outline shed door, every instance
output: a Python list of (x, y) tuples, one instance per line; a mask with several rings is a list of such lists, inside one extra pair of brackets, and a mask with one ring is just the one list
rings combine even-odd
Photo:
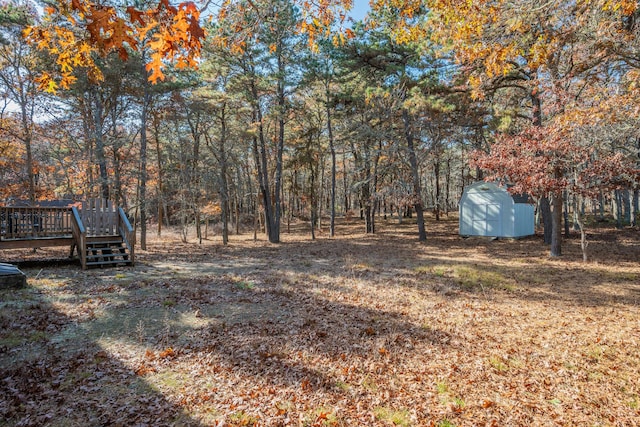
[(486, 204), (486, 236), (500, 236), (500, 204)]
[(500, 236), (500, 204), (481, 204), (474, 207), (472, 220), (473, 222), (473, 230), (477, 235), (490, 236)]

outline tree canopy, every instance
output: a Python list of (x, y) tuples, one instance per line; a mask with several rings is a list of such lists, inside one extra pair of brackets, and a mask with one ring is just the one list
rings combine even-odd
[(322, 227), (323, 213), (330, 212), (333, 235), (335, 215), (362, 215), (366, 232), (375, 232), (376, 217), (385, 214), (402, 218), (417, 214), (420, 241), (428, 237), (422, 216), (432, 210), (437, 221), (454, 207), (464, 185), (485, 178), (508, 182), (512, 191), (528, 192), (539, 203), (547, 231), (553, 230), (552, 254), (560, 255), (561, 213), (575, 212), (578, 198), (598, 207), (601, 216), (608, 205), (617, 217), (635, 221), (638, 199), (640, 65), (638, 3), (634, 1), (452, 1), (375, 0), (363, 22), (349, 21), (351, 1), (227, 0), (218, 5), (168, 1), (128, 3), (56, 0), (39, 7), (11, 1), (0, 9), (1, 42), (7, 46), (0, 74), (4, 93), (3, 130), (7, 136), (2, 161), (14, 170), (5, 172), (12, 193), (28, 187), (31, 197), (101, 194), (133, 205), (142, 219), (153, 208), (155, 220), (200, 225), (204, 216), (223, 217), (226, 243), (232, 218), (239, 230), (243, 214), (258, 217), (271, 242), (278, 242), (282, 223), (305, 217), (312, 231)]

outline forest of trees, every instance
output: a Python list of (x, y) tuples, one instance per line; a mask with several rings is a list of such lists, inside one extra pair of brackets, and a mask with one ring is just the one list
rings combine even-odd
[[(428, 238), (423, 212), (433, 212), (436, 220), (456, 208), (464, 185), (484, 178), (502, 180), (535, 197), (552, 255), (561, 255), (562, 221), (580, 226), (584, 214), (613, 212), (619, 226), (636, 223), (640, 174), (640, 17), (637, 1), (392, 1), (372, 1), (370, 14), (362, 23), (339, 19), (350, 3), (330, 3), (315, 11), (311, 5), (293, 0), (233, 0), (220, 6), (204, 5), (201, 18), (188, 5), (175, 8), (190, 24), (179, 31), (192, 37), (178, 51), (158, 47), (164, 27), (151, 25), (142, 30), (116, 30), (131, 22), (146, 22), (137, 11), (114, 2), (112, 27), (100, 26), (102, 39), (91, 38), (89, 12), (76, 9), (78, 2), (59, 1), (43, 10), (31, 2), (4, 2), (0, 12), (0, 201), (105, 197), (124, 207), (136, 220), (144, 249), (148, 223), (157, 224), (157, 234), (166, 224), (181, 225), (184, 239), (195, 224), (196, 238), (204, 239), (209, 220), (221, 225), (224, 242), (242, 226), (260, 225), (273, 243), (293, 220), (308, 221), (311, 237), (320, 226), (333, 236), (336, 216), (362, 216), (366, 232), (374, 233), (378, 217), (417, 217), (419, 239)], [(198, 32), (197, 18), (207, 33)], [(100, 50), (81, 50), (96, 45)]]

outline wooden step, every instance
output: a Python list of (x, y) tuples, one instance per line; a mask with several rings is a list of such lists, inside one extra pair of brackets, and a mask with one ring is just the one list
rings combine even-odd
[(121, 258), (124, 260), (128, 260), (129, 256), (129, 254), (125, 253), (118, 253), (114, 254), (105, 254), (87, 255), (86, 260), (96, 260), (114, 258)]
[(103, 247), (107, 247), (112, 245), (116, 246), (120, 246), (124, 243), (121, 239), (120, 241), (107, 241), (93, 242), (89, 242), (87, 243), (87, 247), (99, 247), (97, 248)]
[(88, 262), (87, 261), (86, 266), (106, 266), (110, 265), (127, 264), (131, 264), (131, 260), (114, 260), (112, 261), (106, 261), (92, 262)]
[(117, 242), (122, 242), (123, 240), (121, 236), (119, 235), (107, 235), (103, 236), (88, 236), (86, 239), (86, 245), (98, 243)]
[(86, 251), (86, 267), (103, 267), (119, 265), (132, 265), (128, 248), (121, 238), (111, 236), (111, 238), (105, 238), (94, 240), (87, 242)]

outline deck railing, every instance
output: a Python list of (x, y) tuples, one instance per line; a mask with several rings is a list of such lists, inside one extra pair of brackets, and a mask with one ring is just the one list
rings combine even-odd
[(0, 207), (0, 239), (5, 240), (11, 240), (37, 238), (52, 238), (72, 236), (71, 213), (71, 209), (67, 207)]
[(123, 209), (114, 207), (112, 203), (105, 200), (93, 199), (82, 203), (82, 208), (72, 207), (14, 207), (0, 206), (0, 249), (11, 249), (31, 247), (56, 246), (71, 245), (71, 255), (76, 247), (83, 268), (87, 267), (87, 256), (86, 249), (90, 242), (99, 239), (103, 241), (116, 241), (118, 235), (126, 246), (130, 261), (133, 265), (134, 259), (135, 233)]
[(82, 207), (80, 214), (83, 222), (87, 230), (87, 234), (91, 236), (95, 236), (114, 235), (118, 234), (118, 230), (119, 216), (115, 208), (111, 202), (107, 200), (97, 199), (91, 199), (82, 203)]

